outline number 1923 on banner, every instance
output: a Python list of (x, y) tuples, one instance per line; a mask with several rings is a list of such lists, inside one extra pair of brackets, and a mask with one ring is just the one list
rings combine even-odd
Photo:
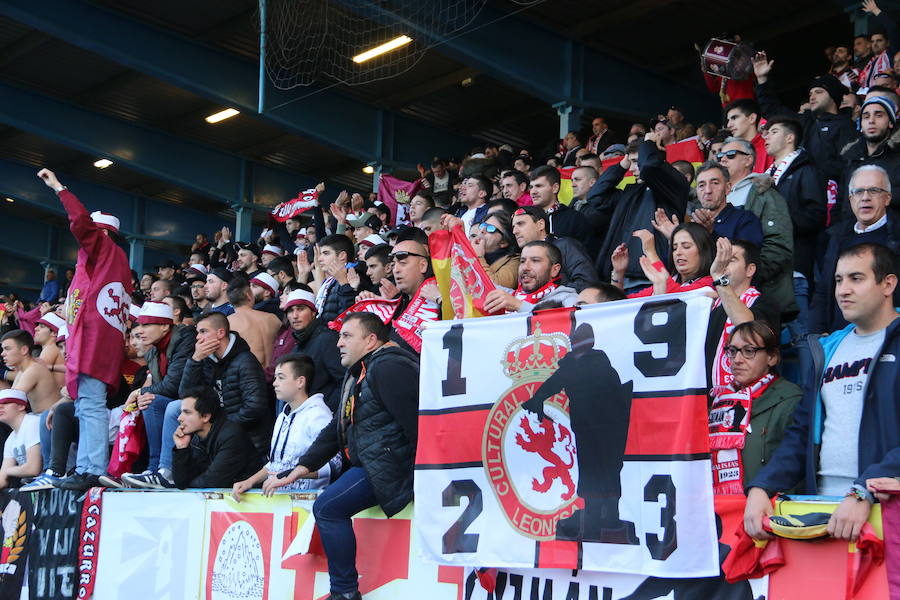
[(704, 345), (711, 300), (692, 292), (568, 309), (434, 323), (426, 329), (422, 350), (419, 431), (415, 480), (415, 529), (427, 561), (483, 567), (580, 569), (668, 577), (716, 576), (719, 569), (707, 435), (707, 411)]

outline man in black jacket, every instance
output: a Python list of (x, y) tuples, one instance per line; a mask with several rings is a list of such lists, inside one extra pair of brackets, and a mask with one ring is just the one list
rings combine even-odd
[(196, 341), (196, 331), (194, 327), (172, 324), (172, 308), (163, 303), (147, 302), (142, 306), (138, 319), (140, 339), (146, 349), (144, 357), (153, 382), (132, 392), (143, 414), (147, 435), (149, 454), (148, 470), (140, 477), (153, 487), (171, 487), (171, 466), (171, 444), (168, 439), (163, 440), (164, 416), (169, 404), (178, 401), (180, 384), (186, 362), (193, 352)]
[(197, 341), (192, 356), (187, 360), (179, 389), (182, 398), (189, 388), (200, 386), (213, 387), (228, 418), (240, 424), (249, 434), (260, 456), (267, 455), (273, 426), (268, 390), (263, 369), (245, 341), (237, 333), (231, 332), (227, 318), (219, 313), (209, 313), (197, 323)]
[(579, 292), (596, 284), (598, 279), (590, 258), (581, 243), (572, 238), (554, 235), (547, 232), (547, 215), (543, 210), (535, 206), (520, 207), (514, 214), (512, 220), (513, 234), (519, 247), (534, 241), (546, 241), (557, 247), (562, 255), (561, 283), (574, 288)]
[[(347, 275), (348, 263), (352, 262), (356, 255), (352, 242), (344, 234), (335, 234), (324, 237), (318, 244), (319, 250), (319, 266), (326, 278), (322, 283), (316, 294), (316, 304), (319, 315), (326, 323), (332, 320), (354, 303), (358, 290), (353, 288), (348, 282)], [(361, 289), (371, 289), (367, 277), (362, 277), (363, 284)], [(365, 270), (363, 266), (363, 276)]]
[(229, 488), (237, 481), (242, 481), (257, 472), (263, 463), (262, 459), (254, 450), (253, 444), (246, 432), (240, 425), (226, 418), (214, 391), (207, 387), (198, 387), (185, 390), (178, 419), (179, 425), (173, 436), (174, 447), (173, 456), (173, 479), (178, 488)]
[[(835, 298), (835, 285), (834, 275), (840, 253), (844, 249), (867, 242), (885, 245), (896, 253), (900, 248), (900, 219), (888, 209), (891, 202), (891, 182), (886, 172), (878, 165), (865, 165), (852, 174), (849, 184), (849, 196), (854, 219), (840, 222), (828, 229), (829, 241), (824, 256), (810, 308), (809, 333), (828, 333), (839, 330), (847, 324)], [(894, 289), (894, 305), (900, 307), (900, 289)]]
[(545, 165), (532, 170), (530, 177), (530, 193), (534, 206), (544, 210), (547, 215), (547, 230), (554, 235), (574, 238), (586, 247), (590, 247), (594, 243), (592, 229), (583, 214), (559, 202), (558, 197), (561, 181), (560, 173), (557, 169)]
[[(639, 144), (629, 144), (626, 155), (621, 162), (606, 169), (588, 193), (588, 203), (609, 214), (610, 223), (607, 235), (597, 257), (595, 265), (600, 277), (607, 282), (612, 271), (611, 256), (616, 247), (623, 243), (627, 245), (632, 258), (626, 271), (625, 289), (640, 288), (650, 284), (638, 262), (643, 253), (640, 239), (632, 236), (632, 232), (641, 229), (649, 229), (657, 210), (661, 208), (670, 220), (675, 216), (683, 223), (685, 215), (690, 188), (685, 177), (667, 162), (665, 152), (657, 147), (655, 133), (647, 133), (645, 141)], [(654, 231), (657, 254), (664, 263), (668, 259), (669, 245), (662, 232)], [(637, 180), (622, 190), (616, 189), (630, 168)]]
[(418, 362), (413, 355), (389, 342), (389, 328), (373, 313), (352, 313), (343, 323), (338, 344), (344, 365), (348, 368), (342, 387), (341, 404), (331, 424), (324, 429), (293, 471), (283, 478), (271, 478), (262, 485), (267, 496), (278, 488), (317, 471), (340, 451), (351, 466), (319, 496), (312, 508), (327, 557), (330, 581), (330, 600), (359, 600), (358, 575), (355, 565), (356, 541), (350, 517), (362, 510), (378, 504), (388, 517), (395, 515), (413, 499), (413, 469), (417, 436), (418, 390)]
[(833, 75), (822, 75), (812, 82), (809, 89), (809, 108), (798, 113), (784, 105), (775, 94), (769, 77), (774, 61), (768, 61), (765, 53), (759, 53), (754, 60), (754, 68), (757, 81), (756, 92), (764, 117), (770, 119), (777, 115), (794, 116), (800, 123), (803, 131), (802, 140), (797, 140), (797, 145), (805, 148), (825, 179), (839, 182), (843, 172), (842, 148), (860, 137), (856, 129), (849, 114), (839, 110), (844, 94), (850, 93)]
[(288, 324), (292, 331), (292, 335), (296, 343), (294, 351), (308, 356), (314, 363), (316, 375), (313, 386), (307, 391), (311, 395), (318, 393), (323, 394), (326, 405), (333, 411), (337, 408), (340, 396), (340, 383), (343, 379), (345, 370), (341, 363), (337, 346), (338, 334), (329, 328), (327, 323), (317, 317), (313, 293), (299, 288), (288, 295), (284, 307)]

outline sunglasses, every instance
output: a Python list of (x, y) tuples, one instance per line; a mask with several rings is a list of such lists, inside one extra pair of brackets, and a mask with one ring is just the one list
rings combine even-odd
[(750, 153), (739, 150), (734, 149), (726, 151), (717, 153), (716, 158), (721, 161), (723, 158), (727, 158), (732, 161), (738, 154), (746, 156), (749, 156)]
[(492, 224), (484, 223), (480, 224), (480, 228), (483, 232), (490, 233), (500, 233), (502, 234), (499, 228)]
[(414, 256), (426, 259), (429, 259), (429, 256), (407, 251), (396, 251), (398, 252), (391, 253), (388, 258), (393, 261), (401, 261), (406, 260), (409, 256)]

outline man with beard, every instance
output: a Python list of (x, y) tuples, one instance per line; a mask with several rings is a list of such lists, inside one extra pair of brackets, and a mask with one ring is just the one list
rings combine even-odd
[(501, 289), (494, 289), (486, 295), (484, 305), (486, 310), (491, 313), (503, 311), (510, 312), (531, 312), (537, 304), (549, 301), (555, 301), (567, 307), (575, 306), (578, 296), (575, 289), (565, 286), (559, 285), (562, 257), (559, 249), (548, 241), (534, 241), (525, 244), (522, 248), (519, 267), (518, 286), (513, 295)]
[(755, 76), (757, 80), (756, 93), (764, 115), (767, 119), (777, 115), (785, 115), (794, 116), (800, 122), (803, 133), (802, 140), (797, 145), (805, 148), (813, 162), (825, 178), (834, 182), (840, 181), (844, 166), (841, 157), (841, 150), (859, 137), (849, 114), (838, 110), (847, 91), (838, 79), (832, 75), (823, 75), (817, 78), (810, 84), (808, 101), (809, 109), (797, 113), (783, 104), (775, 94), (772, 84), (769, 80), (774, 61), (769, 61), (765, 53), (758, 53), (753, 60)]
[(832, 65), (828, 73), (833, 76), (849, 90), (855, 90), (858, 86), (859, 71), (853, 68), (850, 63), (851, 55), (849, 48), (847, 46), (839, 45), (835, 49), (832, 59)]
[[(880, 166), (887, 172), (892, 189), (900, 189), (900, 151), (897, 138), (894, 134), (898, 107), (890, 98), (881, 96), (867, 98), (862, 107), (860, 126), (863, 137), (851, 145), (845, 148), (841, 155), (845, 162), (840, 193), (841, 203), (839, 212), (841, 220), (854, 220), (847, 194), (852, 173), (862, 166), (870, 164)], [(894, 219), (900, 218), (900, 203), (888, 207)]]
[(205, 286), (205, 294), (209, 304), (207, 310), (211, 312), (219, 312), (226, 316), (230, 315), (234, 313), (234, 307), (228, 302), (227, 295), (227, 288), (233, 277), (232, 273), (221, 267), (217, 267), (209, 272)]

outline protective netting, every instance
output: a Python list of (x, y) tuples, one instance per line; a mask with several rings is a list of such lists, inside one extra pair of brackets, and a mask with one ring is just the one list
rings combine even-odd
[[(323, 82), (356, 85), (396, 76), (413, 67), (422, 57), (427, 49), (447, 37), (463, 31), (480, 13), (486, 0), (266, 0), (267, 45), (265, 67), (269, 79), (277, 89), (288, 89)], [(413, 37), (413, 42), (362, 63), (353, 62), (353, 57), (402, 35)], [(516, 0), (517, 5), (537, 3), (544, 0)]]

